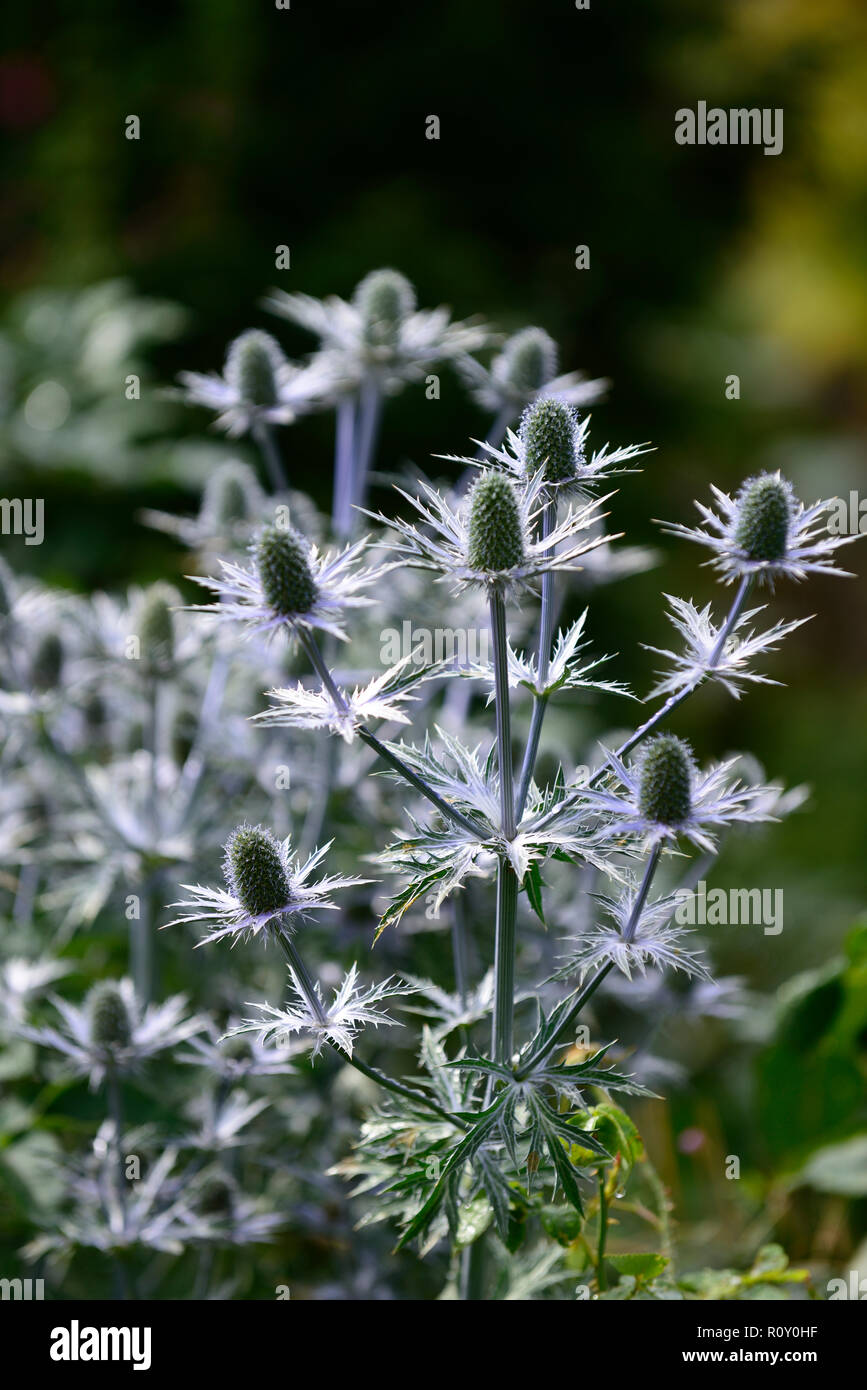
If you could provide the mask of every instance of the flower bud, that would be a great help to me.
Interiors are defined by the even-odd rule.
[[[64,659],[63,644],[57,631],[49,630],[38,639],[31,660],[30,678],[33,690],[43,693],[56,689],[60,683]]]
[[[292,528],[284,529],[271,526],[265,528],[257,540],[255,548],[255,561],[264,596],[269,606],[281,616],[291,617],[307,613],[315,603],[318,590],[310,567],[308,547],[302,536]]]
[[[652,823],[675,826],[683,823],[689,818],[692,802],[692,760],[688,745],[673,735],[660,734],[647,745],[641,764],[639,786],[639,809],[642,817]]]
[[[233,341],[228,351],[225,369],[226,380],[236,391],[240,401],[245,405],[265,408],[277,405],[279,401],[278,378],[285,359],[279,345],[271,335],[260,330],[248,330]]]
[[[364,325],[365,338],[372,344],[389,344],[394,342],[399,326],[416,308],[416,298],[413,286],[402,274],[390,269],[383,269],[368,273],[357,286],[354,295],[354,304],[360,315]]]
[[[230,460],[216,469],[209,479],[204,492],[200,514],[215,535],[223,534],[237,525],[255,519],[259,510],[261,495],[255,476],[248,465]]]
[[[520,395],[529,398],[533,396],[556,375],[558,354],[555,342],[542,328],[529,327],[520,331],[507,340],[503,351],[507,383]]]
[[[235,1199],[235,1189],[230,1180],[223,1174],[214,1173],[206,1177],[200,1188],[198,1207],[203,1214],[219,1217],[229,1217],[233,1214]]]
[[[764,474],[744,482],[738,494],[735,527],[735,541],[739,548],[750,560],[758,562],[774,562],[784,559],[787,550],[792,512],[791,492],[787,483],[778,475]]]
[[[225,847],[224,871],[228,886],[245,910],[252,916],[277,911],[289,903],[291,896],[291,887],[280,845],[272,833],[259,826],[242,825],[234,831]]]
[[[175,649],[175,624],[172,609],[180,603],[180,597],[175,589],[162,583],[155,583],[145,594],[137,614],[137,628],[143,665],[148,674],[156,676],[166,676],[172,671]]]
[[[521,430],[526,471],[530,477],[542,469],[545,480],[552,483],[563,483],[575,477],[577,465],[577,413],[564,402],[548,397],[542,397],[526,408],[522,421]]]
[[[221,1041],[221,1051],[227,1059],[236,1062],[249,1062],[253,1057],[253,1048],[249,1037],[241,1032]]]
[[[473,487],[469,501],[469,513],[467,563],[474,570],[491,572],[508,570],[521,564],[525,558],[522,526],[518,501],[514,488],[504,474],[493,469],[481,475]]]
[[[92,1042],[101,1048],[112,1051],[127,1047],[131,1041],[132,1027],[128,1009],[120,988],[114,981],[102,981],[93,986],[88,996],[87,1007]]]

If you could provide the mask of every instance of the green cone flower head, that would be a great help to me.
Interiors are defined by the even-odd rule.
[[[506,571],[522,564],[525,557],[523,530],[518,501],[514,487],[503,473],[492,469],[482,474],[474,485],[469,500],[469,513],[467,563],[472,569],[487,572]]]
[[[229,888],[245,910],[252,916],[276,912],[291,900],[291,886],[280,845],[272,833],[260,826],[242,825],[234,831],[225,848],[224,871]]]
[[[147,591],[139,608],[136,621],[143,665],[149,674],[164,676],[170,674],[174,663],[175,645],[175,625],[173,608],[180,604],[180,597],[175,589],[158,582]]]
[[[56,689],[60,683],[64,659],[63,645],[59,633],[51,629],[40,636],[32,656],[30,675],[34,690],[43,693]]]
[[[556,375],[558,354],[556,345],[551,337],[541,328],[529,327],[513,335],[504,346],[504,355],[507,359],[507,381],[522,396],[531,397],[539,391]]]
[[[689,818],[692,807],[693,764],[691,752],[686,743],[672,735],[660,734],[647,744],[641,764],[639,787],[639,811],[644,819],[655,824],[668,825],[681,825]]]
[[[735,542],[747,558],[756,562],[774,562],[782,560],[786,554],[792,517],[792,494],[788,483],[778,475],[764,474],[745,481],[738,493],[736,507]]]
[[[235,1197],[235,1189],[230,1180],[222,1174],[215,1173],[208,1176],[203,1182],[200,1190],[198,1206],[201,1213],[217,1217],[231,1217],[234,1211]]]
[[[413,286],[403,275],[391,269],[381,269],[370,273],[357,285],[353,298],[355,306],[361,316],[367,341],[374,345],[390,345],[395,342],[400,325],[416,308],[416,298]]]
[[[285,360],[283,353],[275,339],[269,334],[260,330],[248,330],[240,335],[230,346],[226,359],[225,376],[228,383],[235,388],[241,401],[246,405],[264,408],[276,406],[279,402],[278,377]]]
[[[573,408],[564,402],[544,396],[527,407],[522,420],[521,431],[527,473],[531,476],[541,469],[547,482],[563,483],[575,478],[577,462],[577,415]]]
[[[254,520],[258,511],[259,491],[255,477],[248,466],[240,462],[230,461],[218,467],[208,481],[202,501],[201,514],[215,534],[222,534],[238,525]]]
[[[221,1051],[226,1058],[234,1062],[249,1062],[253,1056],[253,1050],[250,1038],[242,1034],[235,1034],[221,1041]]]
[[[96,984],[88,994],[87,1007],[92,1042],[105,1050],[112,1051],[123,1049],[131,1043],[132,1027],[128,1009],[119,986],[112,981],[103,981]]]
[[[283,529],[270,525],[264,529],[255,545],[256,566],[266,603],[278,614],[285,617],[301,616],[313,607],[318,593],[309,562],[307,545],[303,537],[292,528]]]

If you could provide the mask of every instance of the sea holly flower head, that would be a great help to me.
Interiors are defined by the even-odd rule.
[[[118,985],[111,981],[102,981],[93,987],[87,999],[91,1038],[95,1044],[110,1053],[127,1047],[130,1043],[132,1028],[129,1010]]]
[[[381,269],[369,273],[358,284],[353,296],[353,303],[361,316],[365,338],[372,347],[393,348],[398,339],[401,325],[414,312],[417,302],[414,287],[401,273],[390,269]]]
[[[675,828],[688,820],[692,807],[692,786],[694,773],[691,752],[684,742],[672,735],[660,734],[646,745],[641,761],[639,788],[639,811],[648,821]]]
[[[588,785],[577,786],[573,795],[578,802],[601,811],[603,820],[596,832],[598,840],[618,840],[627,835],[640,836],[645,848],[676,842],[682,837],[709,853],[715,850],[714,828],[741,822],[772,820],[765,787],[744,787],[738,779],[729,780],[730,771],[739,760],[735,757],[704,772],[697,768],[689,745],[671,735],[661,734],[650,740],[628,766],[613,752],[606,754],[613,772],[612,784],[599,790]]]
[[[275,612],[289,618],[308,613],[317,600],[318,592],[309,561],[306,543],[296,530],[269,526],[264,529],[257,540],[254,551],[256,566],[265,600]]]
[[[580,371],[558,376],[558,351],[556,343],[543,328],[527,327],[510,336],[487,368],[472,358],[465,358],[458,363],[458,369],[478,404],[488,411],[507,414],[508,418],[516,418],[539,394],[554,397],[572,406],[588,405],[603,396],[609,383],[603,379],[589,381]]]
[[[264,498],[253,470],[244,462],[229,460],[217,468],[207,481],[202,498],[202,519],[209,522],[214,532],[223,534],[257,519],[261,512]]]
[[[240,400],[249,406],[270,409],[279,403],[279,375],[287,361],[273,336],[258,330],[250,330],[243,333],[230,345],[225,366],[225,377],[228,384],[235,389]]]
[[[389,566],[359,568],[357,563],[369,541],[364,537],[339,551],[322,554],[293,528],[270,526],[263,529],[251,544],[252,567],[245,567],[221,558],[219,578],[189,577],[216,595],[216,603],[191,606],[191,611],[209,612],[222,621],[243,621],[251,633],[272,635],[279,631],[291,634],[300,629],[319,629],[345,641],[342,623],[344,609],[368,605],[372,601],[358,592],[384,575]]]
[[[97,982],[80,1007],[53,996],[51,1001],[61,1018],[60,1026],[42,1028],[24,1027],[19,1031],[29,1040],[59,1052],[77,1075],[88,1076],[92,1090],[100,1085],[109,1071],[122,1074],[134,1073],[152,1056],[185,1041],[205,1026],[202,1018],[187,1016],[187,1001],[183,995],[175,995],[158,1004],[141,1007],[130,979]]]
[[[710,564],[719,571],[726,583],[749,578],[772,585],[782,575],[801,581],[809,572],[848,575],[833,564],[837,548],[856,540],[858,536],[830,536],[823,520],[836,505],[835,499],[827,499],[806,507],[798,500],[790,483],[778,472],[762,474],[746,480],[734,498],[716,487],[712,491],[718,510],[696,503],[703,520],[703,526],[691,528],[675,523],[662,523],[669,534],[685,537],[707,547],[713,552]]]
[[[539,471],[533,478],[515,481],[500,467],[485,469],[467,494],[453,502],[422,480],[420,497],[396,489],[420,514],[418,525],[399,518],[376,517],[398,534],[390,546],[409,566],[433,571],[452,583],[456,592],[471,586],[495,587],[503,591],[527,588],[545,572],[580,570],[579,558],[613,538],[590,533],[601,518],[600,508],[609,497],[601,497],[575,509],[570,508],[543,540],[536,533],[546,500],[544,475]]]
[[[584,461],[583,438],[578,432],[577,412],[566,403],[553,397],[541,397],[524,411],[520,431],[525,467],[530,476],[541,470],[548,486],[574,482],[579,469]]]
[[[418,310],[413,285],[393,268],[372,271],[358,284],[350,302],[333,295],[322,301],[303,294],[273,291],[264,306],[313,332],[320,339],[321,351],[313,361],[320,361],[345,390],[355,390],[360,383],[371,382],[390,395],[400,390],[407,382],[421,380],[432,365],[442,361],[462,360],[466,354],[486,344],[490,333],[482,323],[452,322],[448,309]]]
[[[483,572],[496,573],[516,568],[524,562],[525,556],[522,526],[518,500],[512,485],[504,475],[491,469],[478,478],[470,494],[467,546],[467,563],[470,568]]]
[[[237,827],[225,844],[224,863],[225,888],[215,889],[196,885],[182,884],[192,895],[188,900],[170,904],[182,914],[166,925],[201,922],[212,928],[199,944],[229,937],[233,943],[261,935],[265,938],[276,930],[291,931],[293,918],[305,918],[312,912],[336,907],[328,898],[330,891],[366,882],[362,879],[330,876],[314,881],[312,875],[330,849],[330,843],[317,850],[302,864],[292,858],[290,837],[280,842],[266,827],[245,825]]]
[[[780,561],[785,555],[788,543],[793,507],[792,487],[778,475],[766,474],[746,481],[737,495],[737,507],[735,539],[746,557],[751,561],[772,563]]]
[[[223,1170],[215,1170],[203,1176],[192,1196],[195,1213],[189,1235],[199,1241],[247,1245],[269,1240],[273,1234],[285,1221],[284,1215],[278,1212],[263,1210],[259,1202],[245,1195],[231,1175]]]
[[[156,678],[163,678],[172,673],[175,656],[175,623],[173,609],[179,606],[181,601],[178,592],[166,584],[156,583],[146,590],[140,603],[135,620],[136,633],[139,639],[142,668],[147,674]]]
[[[230,459],[216,467],[207,479],[197,516],[185,517],[153,510],[144,510],[140,518],[149,526],[173,536],[190,548],[207,552],[229,542],[247,541],[253,527],[261,523],[266,511],[266,498],[251,467],[238,460]]]
[[[590,496],[598,484],[618,475],[636,472],[634,460],[653,449],[647,443],[613,447],[608,443],[588,453],[591,416],[580,419],[575,409],[561,399],[544,394],[526,409],[517,430],[507,429],[502,447],[487,441],[478,441],[481,451],[474,457],[445,456],[450,460],[472,469],[494,466],[507,472],[521,488],[527,487],[540,474],[548,490],[556,489],[557,494]]]
[[[280,844],[271,832],[262,828],[242,825],[233,832],[225,846],[224,872],[227,884],[245,910],[254,915],[281,910],[290,899],[291,888],[287,863]]]
[[[178,376],[183,388],[182,397],[188,404],[199,405],[219,412],[215,424],[232,436],[240,436],[261,425],[282,425],[291,423],[297,416],[328,404],[333,397],[335,382],[333,372],[323,359],[315,359],[304,367],[289,363],[273,336],[259,330],[249,330],[234,340],[228,348],[223,375],[183,372]]]

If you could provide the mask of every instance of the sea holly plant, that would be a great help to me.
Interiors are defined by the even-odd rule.
[[[588,653],[587,612],[565,630],[557,626],[569,579],[595,549],[613,544],[600,525],[612,476],[632,471],[645,445],[588,452],[589,427],[565,388],[545,394],[539,380],[516,430],[461,461],[475,476],[453,494],[423,480],[399,491],[401,512],[367,514],[384,532],[352,543],[333,560],[322,559],[295,530],[266,527],[253,538],[247,570],[227,561],[214,588],[213,617],[298,646],[310,669],[295,688],[274,688],[257,722],[273,729],[306,727],[364,743],[410,805],[377,857],[389,895],[376,936],[424,902],[433,916],[456,907],[474,879],[475,938],[486,939],[493,972],[474,982],[466,975],[465,908],[457,908],[453,937],[455,989],[411,975],[367,985],[356,963],[328,999],[305,945],[305,919],[349,880],[309,880],[327,846],[301,869],[267,830],[242,826],[226,841],[226,888],[195,888],[180,920],[220,924],[208,939],[260,935],[279,944],[289,967],[285,999],[256,1003],[231,1035],[253,1034],[259,1045],[304,1041],[314,1059],[328,1046],[381,1089],[352,1155],[334,1169],[355,1181],[358,1200],[377,1196],[364,1221],[393,1223],[398,1247],[449,1248],[448,1287],[454,1297],[495,1297],[533,1269],[555,1284],[565,1268],[583,1272],[596,1296],[686,1296],[663,1276],[671,1254],[607,1253],[613,1206],[649,1172],[640,1139],[622,1103],[650,1093],[617,1057],[615,1039],[575,1046],[595,993],[613,971],[626,978],[670,970],[707,980],[710,972],[676,918],[678,865],[696,851],[714,860],[723,831],[772,819],[783,803],[777,789],[744,782],[735,757],[702,768],[686,741],[665,726],[679,704],[706,682],[717,681],[736,696],[749,681],[768,681],[748,664],[800,625],[778,622],[757,633],[752,625],[764,608],[744,608],[752,587],[816,570],[834,573],[838,545],[819,526],[827,502],[805,509],[780,474],[748,479],[733,500],[715,489],[719,513],[700,505],[704,528],[668,527],[708,546],[723,578],[739,587],[722,620],[682,599],[668,599],[687,650],[665,653],[671,664],[655,693],[667,697],[627,738],[574,778],[563,765],[548,785],[535,778],[545,711],[564,691],[597,689],[629,695]],[[412,703],[425,686],[461,678],[480,692],[489,731],[471,744],[438,724],[395,741],[375,732],[371,724],[415,721],[409,705],[399,710],[345,687],[334,668],[334,637],[351,646],[358,586],[368,606],[391,574],[406,567],[430,574],[444,596],[470,595],[490,629],[490,660],[420,669],[399,690]],[[317,325],[347,352],[365,343],[370,373],[393,361],[412,303],[384,281],[366,284],[353,307],[281,300],[281,309]],[[518,971],[524,910],[545,922],[548,875],[556,870],[597,881],[589,927],[566,947],[557,967],[525,980]],[[370,1030],[395,1023],[380,1005],[397,1000],[401,1024],[423,1017],[416,1075],[392,1075],[369,1063]],[[652,1176],[650,1205],[639,1193],[630,1204],[659,1232],[667,1229],[665,1194]],[[510,623],[532,610],[537,621],[530,651],[511,640]],[[349,578],[362,547],[375,543],[390,559]],[[524,748],[515,739],[513,706],[530,698],[531,710]],[[379,694],[402,679],[398,670],[380,682]],[[549,1239],[567,1262],[542,1254]]]
[[[307,361],[290,362],[274,334],[252,327],[232,340],[221,375],[183,374],[183,396],[237,442],[238,457],[218,457],[192,517],[150,511],[140,518],[184,547],[170,582],[90,597],[55,593],[0,566],[0,708],[4,737],[0,819],[6,925],[0,945],[0,1027],[21,1109],[4,1118],[0,1170],[37,1212],[23,1258],[56,1284],[93,1297],[90,1279],[121,1297],[268,1297],[291,1247],[313,1297],[390,1297],[406,1287],[463,1299],[773,1297],[804,1278],[769,1246],[746,1273],[678,1270],[669,1196],[642,1143],[636,1116],[682,1074],[608,1025],[613,1012],[640,1014],[650,1038],[663,1017],[735,1018],[740,982],[718,979],[676,910],[733,834],[761,832],[802,800],[742,757],[699,758],[677,727],[678,706],[714,681],[735,698],[775,682],[762,661],[804,622],[769,615],[775,584],[837,570],[841,538],[827,535],[828,501],[805,507],[781,474],[762,474],[700,506],[700,526],[663,522],[667,532],[698,542],[731,592],[729,606],[665,595],[676,639],[653,648],[657,684],[642,702],[620,677],[611,640],[594,626],[594,587],[657,562],[649,551],[620,543],[617,494],[650,453],[649,445],[600,443],[588,412],[607,383],[560,371],[556,344],[538,327],[501,337],[481,322],[417,308],[415,288],[397,271],[370,273],[347,300],[274,293],[267,307],[319,338]],[[465,454],[437,454],[431,478],[404,471],[388,495],[374,466],[383,403],[450,368],[488,418]],[[329,516],[318,513],[281,435],[312,411],[335,411],[335,491]],[[588,748],[579,706],[603,696],[618,703],[620,735]],[[43,1202],[22,1113],[50,1153],[60,1190]],[[481,633],[471,651],[437,651],[425,638],[439,628]],[[385,657],[383,633],[410,635]]]

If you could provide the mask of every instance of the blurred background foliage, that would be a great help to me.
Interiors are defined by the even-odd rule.
[[[649,518],[689,519],[693,499],[760,469],[783,467],[806,500],[865,488],[867,311],[867,11],[860,0],[650,0],[639,6],[595,0],[582,12],[567,0],[445,0],[437,6],[367,6],[295,0],[286,12],[263,0],[154,0],[145,7],[52,0],[6,11],[0,90],[5,166],[0,253],[0,439],[3,496],[45,496],[47,537],[41,548],[3,537],[4,557],[52,582],[83,591],[183,573],[181,550],[136,521],[142,506],[188,512],[217,456],[254,455],[206,434],[206,420],[160,393],[179,369],[218,369],[228,340],[249,325],[276,326],[258,305],[268,287],[346,295],[371,266],[393,264],[415,280],[421,304],[449,303],[459,318],[479,312],[506,331],[539,322],[561,343],[562,365],[614,380],[608,401],[595,409],[595,440],[651,439],[658,449],[612,503],[615,527],[662,552],[659,570],[603,589],[594,600],[593,633],[603,646],[606,628],[634,633],[617,673],[646,691],[655,661],[637,643],[668,644],[659,589],[706,601],[718,591],[693,554],[658,535]],[[702,1036],[702,1064],[676,1102],[640,1107],[644,1136],[700,1257],[723,1257],[776,1231],[794,1259],[850,1260],[863,1233],[867,1188],[864,1087],[867,1034],[867,927],[853,930],[865,897],[867,600],[862,579],[784,588],[773,598],[775,616],[820,615],[774,658],[772,674],[789,685],[734,702],[716,687],[688,704],[677,724],[702,755],[749,747],[772,774],[813,786],[811,804],[768,835],[731,844],[713,882],[783,888],[786,926],[778,937],[745,927],[720,928],[712,943],[719,973],[742,974],[761,1000],[739,1046]],[[380,467],[463,450],[485,421],[451,375],[435,403],[412,387],[386,413]],[[674,111],[703,99],[710,105],[784,108],[784,153],[771,158],[755,147],[684,148],[674,142]],[[303,421],[283,437],[293,483],[328,504],[332,420],[323,414]],[[725,1219],[743,1200],[724,1177],[724,1155],[742,1156],[753,1226]],[[313,343],[283,323],[275,330],[290,355],[309,351]],[[142,376],[142,400],[123,398],[127,374]],[[274,270],[277,245],[291,247],[291,270]],[[425,140],[425,116],[441,118],[441,140]],[[574,269],[576,245],[590,246],[590,270]],[[141,140],[124,139],[127,115],[140,117]],[[740,377],[740,400],[725,398],[729,375]],[[863,577],[865,556],[857,546],[846,557]]]

